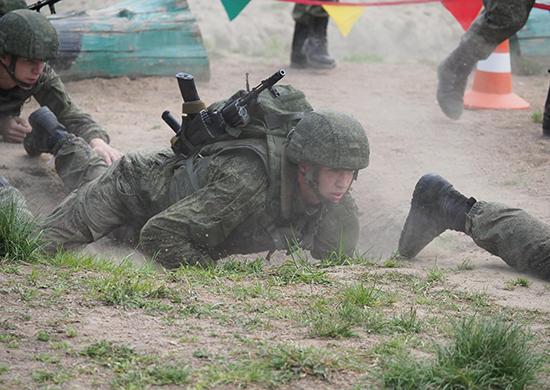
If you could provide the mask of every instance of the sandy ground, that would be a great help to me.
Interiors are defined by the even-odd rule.
[[[361,173],[352,191],[360,208],[362,231],[360,248],[378,256],[386,256],[396,249],[398,237],[408,211],[410,199],[415,183],[425,172],[435,172],[444,176],[466,195],[482,200],[500,201],[523,208],[550,223],[550,175],[548,171],[550,140],[542,136],[541,125],[533,122],[529,115],[543,107],[548,87],[548,76],[513,76],[513,91],[531,103],[531,109],[516,111],[466,111],[460,120],[453,121],[444,116],[435,100],[437,63],[456,46],[462,32],[460,26],[439,3],[413,6],[368,8],[347,37],[343,38],[332,21],[329,27],[330,52],[340,61],[336,69],[324,71],[290,69],[288,60],[293,23],[289,15],[293,5],[264,0],[254,0],[237,19],[230,23],[219,1],[189,0],[190,7],[197,17],[211,61],[211,81],[198,84],[200,96],[207,103],[225,98],[245,86],[245,73],[249,73],[251,84],[255,85],[281,67],[288,71],[282,82],[302,89],[315,108],[335,108],[351,113],[364,125],[371,144],[371,166]],[[177,114],[181,106],[181,99],[175,78],[168,77],[131,80],[127,78],[86,80],[67,83],[67,87],[76,102],[110,131],[113,146],[123,151],[151,145],[169,145],[172,132],[159,117],[166,108]],[[468,236],[456,233],[446,233],[443,239],[429,245],[411,265],[421,270],[431,268],[436,264],[447,271],[451,282],[498,297],[503,305],[549,310],[550,305],[545,297],[547,283],[530,277],[534,284],[528,289],[504,290],[507,281],[525,275],[517,274],[499,259],[476,247]],[[35,212],[48,213],[67,193],[46,156],[29,158],[21,145],[0,143],[0,173],[25,194]],[[382,63],[349,62],[351,54],[375,54],[383,58]],[[477,267],[473,272],[454,274],[451,269],[468,259]],[[119,253],[106,242],[93,244],[87,250],[108,253]],[[79,8],[85,1],[59,2],[58,12]],[[90,9],[116,3],[106,0],[85,2]],[[37,106],[34,101],[25,106],[24,115],[29,115]]]

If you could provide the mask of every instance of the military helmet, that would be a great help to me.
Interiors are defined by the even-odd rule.
[[[27,5],[25,0],[0,0],[0,17],[13,10],[20,9],[27,9]]]
[[[59,50],[59,42],[56,30],[46,17],[37,12],[26,9],[19,9],[9,12],[0,18],[0,55],[5,55],[9,54],[14,56],[43,61],[54,59],[57,57]]]
[[[297,125],[289,135],[286,150],[286,155],[291,162],[296,164],[307,163],[338,169],[353,171],[365,168],[369,165],[370,150],[368,140],[362,125],[350,115],[334,109],[323,109],[308,113]]]

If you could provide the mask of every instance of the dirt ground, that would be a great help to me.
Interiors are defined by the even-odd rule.
[[[461,33],[458,23],[438,4],[403,11],[375,9],[357,22],[347,42],[330,22],[330,48],[340,62],[334,70],[296,70],[290,68],[288,59],[292,25],[289,15],[291,5],[258,0],[252,1],[241,17],[230,23],[218,2],[190,0],[191,9],[197,16],[211,60],[211,80],[197,85],[201,97],[207,104],[227,97],[245,86],[245,73],[249,73],[252,86],[282,67],[288,72],[281,84],[291,84],[304,91],[314,108],[334,108],[353,114],[365,127],[371,146],[371,163],[352,188],[359,207],[362,230],[360,248],[383,258],[396,249],[399,234],[407,214],[414,185],[424,173],[435,172],[447,178],[460,191],[479,200],[499,201],[520,207],[550,223],[550,138],[543,137],[540,125],[531,119],[531,114],[543,109],[549,82],[547,75],[513,76],[513,91],[532,105],[527,110],[466,110],[460,120],[449,120],[441,111],[435,99],[437,84],[436,65],[457,43]],[[166,108],[178,114],[182,100],[174,77],[131,79],[126,78],[85,80],[67,83],[67,87],[76,102],[109,130],[113,146],[123,151],[151,145],[169,146],[172,131],[159,117]],[[479,248],[464,234],[446,233],[443,239],[429,245],[411,264],[420,270],[431,268],[436,264],[443,269],[451,269],[467,259],[477,267],[471,273],[449,273],[449,282],[496,297],[501,305],[549,311],[550,302],[543,293],[548,283],[529,276],[533,284],[529,289],[503,290],[508,280],[524,276],[513,271],[501,260]],[[29,158],[21,145],[0,143],[0,173],[23,192],[35,211],[47,214],[67,193],[46,156]],[[260,56],[247,51],[256,42],[243,42],[245,49],[219,39],[218,31],[226,27],[235,35],[244,30],[247,23],[266,37],[279,36],[279,46]],[[352,53],[376,53],[385,59],[380,63],[356,62],[344,60]],[[121,250],[101,241],[89,247],[90,251],[116,253]],[[38,107],[34,101],[25,106],[24,116]],[[113,1],[88,2],[96,7]],[[251,21],[265,16],[271,23]]]

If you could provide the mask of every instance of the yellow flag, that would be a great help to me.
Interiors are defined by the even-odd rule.
[[[362,14],[366,6],[356,6],[334,5],[323,5],[323,7],[327,13],[331,16],[337,25],[344,37],[346,37],[349,32],[354,24]]]

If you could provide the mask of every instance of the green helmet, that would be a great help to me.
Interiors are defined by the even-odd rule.
[[[357,120],[348,114],[334,109],[323,109],[308,113],[290,134],[286,149],[286,154],[289,160],[295,164],[308,163],[338,169],[354,171],[366,168],[369,164],[370,149],[367,137],[363,128]]]
[[[0,17],[13,10],[20,9],[27,9],[27,5],[25,0],[0,0]]]
[[[9,12],[0,18],[0,55],[11,55],[35,60],[46,61],[57,58],[59,50],[59,42],[56,30],[46,17],[37,12],[26,9],[19,9]]]

